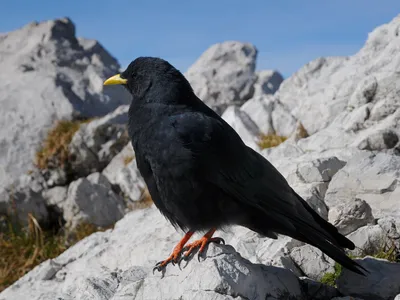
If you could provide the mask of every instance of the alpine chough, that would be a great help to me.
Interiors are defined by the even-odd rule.
[[[229,225],[238,225],[246,227],[264,236],[276,239],[277,233],[289,236],[316,247],[346,268],[360,274],[364,268],[346,255],[342,248],[355,249],[355,244],[338,232],[335,227],[317,214],[289,185],[285,179],[273,165],[261,155],[246,145],[232,127],[195,95],[190,84],[180,72],[164,59],[151,57],[139,57],[130,63],[126,70],[106,80],[103,85],[123,84],[132,95],[129,111],[128,130],[135,153],[138,168],[145,181],[155,205],[175,228],[180,228],[186,233],[167,259],[157,264],[155,268],[160,271],[169,263],[175,263],[181,258],[186,258],[197,248],[201,254],[209,242],[222,242],[220,238],[211,237],[217,229]],[[202,238],[192,243],[186,244],[196,231],[208,231]]]

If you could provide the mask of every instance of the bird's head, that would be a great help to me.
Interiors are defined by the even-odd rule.
[[[124,85],[132,95],[134,100],[145,99],[146,102],[157,102],[176,101],[180,98],[176,96],[193,92],[191,86],[181,72],[180,72],[169,63],[163,59],[152,57],[139,57],[130,63],[126,70],[105,80],[104,85]]]

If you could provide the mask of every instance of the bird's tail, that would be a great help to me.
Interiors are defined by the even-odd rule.
[[[311,215],[317,224],[301,223],[297,224],[298,232],[298,239],[303,241],[318,248],[330,257],[346,268],[361,275],[366,276],[361,270],[369,273],[366,269],[345,254],[342,248],[353,250],[355,247],[354,243],[339,232],[335,226],[325,220],[308,205],[298,194],[293,191],[293,192],[298,198],[304,207]],[[307,228],[309,227],[315,227],[313,228]]]

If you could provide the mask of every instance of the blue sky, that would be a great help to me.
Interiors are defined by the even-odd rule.
[[[400,12],[400,0],[333,0],[329,1],[313,0],[272,1],[206,0],[199,1],[183,0],[164,0],[152,1],[148,0],[76,1],[52,1],[48,0],[34,1],[27,0],[23,1],[16,0],[3,2],[0,14],[0,32],[10,31],[34,20],[38,21],[67,16],[73,20],[77,28],[77,36],[98,39],[124,67],[137,56],[158,56],[168,60],[183,72],[211,45],[226,40],[238,40],[255,44],[259,51],[257,69],[277,69],[285,76],[289,76],[304,64],[319,56],[354,54],[364,43],[370,31],[377,26],[388,22]]]

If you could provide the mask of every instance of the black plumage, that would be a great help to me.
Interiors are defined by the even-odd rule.
[[[285,179],[268,160],[244,144],[236,132],[223,119],[200,100],[194,93],[189,83],[182,74],[166,61],[158,58],[140,57],[133,61],[124,72],[109,79],[105,84],[123,84],[133,96],[129,111],[129,133],[136,156],[138,168],[146,183],[155,205],[174,226],[179,227],[188,233],[174,251],[175,255],[162,263],[162,267],[182,254],[182,248],[193,232],[221,228],[226,225],[238,224],[266,236],[276,239],[276,233],[287,235],[316,247],[347,268],[360,274],[362,267],[344,254],[343,248],[354,249],[354,244],[338,232],[336,228],[318,215],[289,185]],[[215,231],[211,230],[206,238],[208,242]]]

